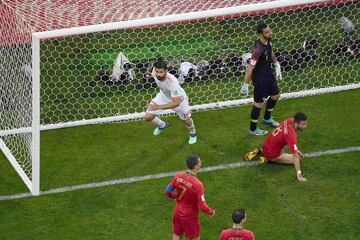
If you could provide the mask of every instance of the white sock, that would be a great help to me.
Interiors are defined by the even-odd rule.
[[[190,134],[196,134],[195,125],[194,126],[194,122],[193,120],[191,126],[188,126],[188,128],[190,132]]]
[[[166,126],[166,123],[159,118],[157,117],[155,117],[151,122],[155,125],[160,128],[162,128]]]

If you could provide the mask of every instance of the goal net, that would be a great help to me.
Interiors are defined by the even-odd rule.
[[[16,1],[0,0],[0,8],[2,24],[0,31],[1,75],[0,90],[1,94],[0,147],[34,194],[39,194],[39,131],[41,130],[118,121],[128,121],[142,118],[148,102],[158,91],[149,73],[153,63],[159,57],[163,57],[170,66],[169,71],[178,77],[189,97],[193,110],[206,110],[251,103],[251,96],[242,96],[240,92],[248,59],[251,54],[253,43],[257,36],[255,29],[259,22],[266,22],[273,30],[273,49],[281,65],[283,78],[279,83],[283,98],[298,97],[356,88],[360,88],[360,33],[360,1],[332,0],[328,1],[304,0],[253,1],[243,0],[221,1],[154,1],[149,5],[147,1],[113,1],[85,0],[72,2],[48,0]]]

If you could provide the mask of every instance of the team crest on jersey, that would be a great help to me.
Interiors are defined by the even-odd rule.
[[[179,95],[179,91],[177,89],[175,92],[174,90],[174,95],[177,96]]]

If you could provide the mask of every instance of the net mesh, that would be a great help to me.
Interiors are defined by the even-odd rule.
[[[359,14],[360,1],[331,0],[316,4],[302,5],[230,15],[149,25],[139,27],[45,39],[40,43],[40,94],[41,100],[40,119],[42,125],[60,124],[83,120],[100,119],[144,112],[148,103],[158,91],[150,73],[153,62],[161,55],[168,63],[170,72],[179,78],[193,106],[207,105],[207,109],[217,107],[216,103],[250,98],[252,92],[247,96],[242,96],[240,91],[247,63],[256,37],[255,27],[260,22],[265,22],[273,29],[273,49],[281,65],[283,78],[279,83],[282,94],[354,84],[359,84],[360,59]],[[32,98],[31,33],[50,30],[185,13],[272,1],[176,1],[166,0],[149,2],[144,0],[115,1],[29,0],[0,0],[0,18],[2,23],[0,29],[0,139],[9,150],[31,181],[31,136]],[[126,120],[139,118],[140,114],[133,118],[121,118]]]
[[[23,42],[29,41],[31,30],[27,27],[26,23],[17,18],[16,14],[4,3],[0,2],[0,18],[1,22],[0,33],[0,63],[0,129],[2,133],[0,136],[0,140],[2,144],[12,155],[16,160],[15,164],[18,164],[30,180],[31,178],[31,133],[20,132],[13,134],[6,134],[6,132],[15,129],[27,128],[31,127],[32,110],[31,101],[32,97],[31,66],[31,45]]]

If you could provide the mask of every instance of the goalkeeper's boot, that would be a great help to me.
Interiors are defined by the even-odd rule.
[[[259,149],[257,148],[253,149],[253,150],[249,152],[244,155],[244,160],[249,161],[254,159],[259,153]]]
[[[260,156],[258,162],[258,163],[262,164],[268,162],[269,160],[263,156]]]
[[[275,127],[279,126],[279,123],[272,118],[268,119],[263,119],[263,123],[267,125],[271,125],[269,126]]]
[[[153,130],[153,135],[157,136],[161,134],[162,131],[171,126],[169,125],[171,124],[167,123],[166,124],[164,127],[160,128],[159,127],[155,128],[154,132]]]
[[[195,134],[190,134],[190,136],[188,142],[190,144],[195,144],[197,141],[197,135]]]
[[[267,130],[263,130],[259,128],[257,128],[253,131],[249,130],[249,134],[251,135],[262,136],[267,134],[268,132]]]

